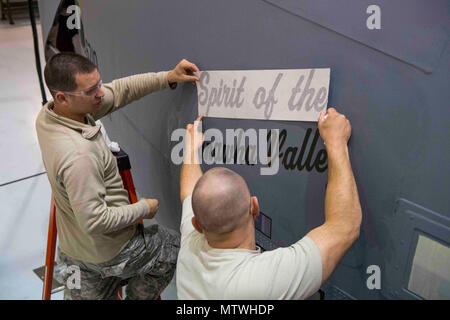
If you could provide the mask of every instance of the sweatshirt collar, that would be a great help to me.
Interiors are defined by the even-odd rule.
[[[74,120],[61,116],[57,115],[53,110],[54,103],[53,100],[47,103],[44,107],[44,110],[51,120],[59,124],[63,125],[72,129],[80,132],[83,138],[90,140],[92,138],[100,131],[102,125],[96,125],[95,121],[91,115],[87,113],[86,118],[88,123],[84,124]]]

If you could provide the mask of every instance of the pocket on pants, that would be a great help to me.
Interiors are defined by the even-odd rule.
[[[100,269],[100,273],[102,278],[111,277],[119,277],[119,278],[123,276],[124,269],[127,263],[127,261],[124,261],[118,264],[109,266],[105,266]]]
[[[161,275],[171,271],[175,269],[176,264],[180,245],[180,236],[172,233],[166,229],[159,226],[157,234],[153,233],[152,237],[156,236],[159,238],[156,242],[159,246],[156,251],[157,251],[156,255],[149,261],[141,271],[143,273],[147,273],[157,275]],[[155,231],[155,227],[152,226],[153,231]]]

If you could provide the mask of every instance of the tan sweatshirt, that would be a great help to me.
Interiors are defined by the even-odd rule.
[[[93,263],[105,262],[113,258],[123,249],[134,234],[138,222],[149,214],[149,205],[143,200],[134,204],[130,204],[119,173],[115,157],[107,146],[100,131],[100,127],[95,124],[96,120],[152,92],[168,87],[167,72],[159,72],[136,75],[119,79],[103,85],[102,89],[105,94],[101,109],[95,114],[86,116],[87,125],[58,115],[53,112],[53,101],[48,102],[40,112],[36,120],[36,129],[44,163],[56,205],[56,220],[59,245],[59,249],[70,257],[83,261]]]

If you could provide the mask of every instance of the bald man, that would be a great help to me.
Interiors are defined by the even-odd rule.
[[[251,195],[244,178],[227,168],[214,168],[202,174],[198,159],[198,151],[202,142],[203,134],[196,134],[200,139],[194,139],[194,134],[201,119],[187,126],[185,161],[182,167],[180,181],[180,195],[183,206],[181,225],[181,245],[178,257],[176,279],[179,299],[304,299],[317,292],[321,285],[330,275],[346,251],[358,237],[362,216],[357,189],[350,163],[347,146],[351,131],[350,123],[345,117],[332,108],[320,115],[318,123],[320,134],[326,145],[328,156],[328,181],[325,199],[325,223],[311,231],[305,237],[288,247],[263,252],[255,243],[254,219],[259,215],[259,207],[257,198]]]

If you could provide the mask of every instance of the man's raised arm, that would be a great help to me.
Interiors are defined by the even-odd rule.
[[[186,133],[185,143],[184,158],[180,176],[180,199],[182,204],[189,195],[192,195],[194,188],[197,182],[203,174],[200,165],[199,156],[198,152],[203,142],[203,133],[199,131],[199,125],[201,129],[201,121],[202,117],[200,115],[193,124],[188,124],[186,128],[187,132]]]
[[[328,181],[325,202],[325,223],[307,234],[315,242],[319,249],[322,261],[322,281],[326,280],[334,270],[341,258],[359,236],[359,232],[362,218],[362,214],[357,189],[350,162],[347,145],[351,132],[350,122],[346,119],[344,115],[340,114],[334,109],[330,108],[325,118],[325,114],[321,114],[318,125],[320,133],[326,145],[328,157]]]
[[[199,78],[193,74],[199,71],[196,65],[184,59],[171,70],[155,73],[152,72],[134,75],[114,80],[110,83],[105,84],[101,87],[105,94],[102,103],[102,107],[98,112],[93,115],[95,120],[99,119],[112,112],[116,111],[122,107],[149,94],[169,87],[175,89],[177,83],[186,82],[192,82],[199,81]]]

